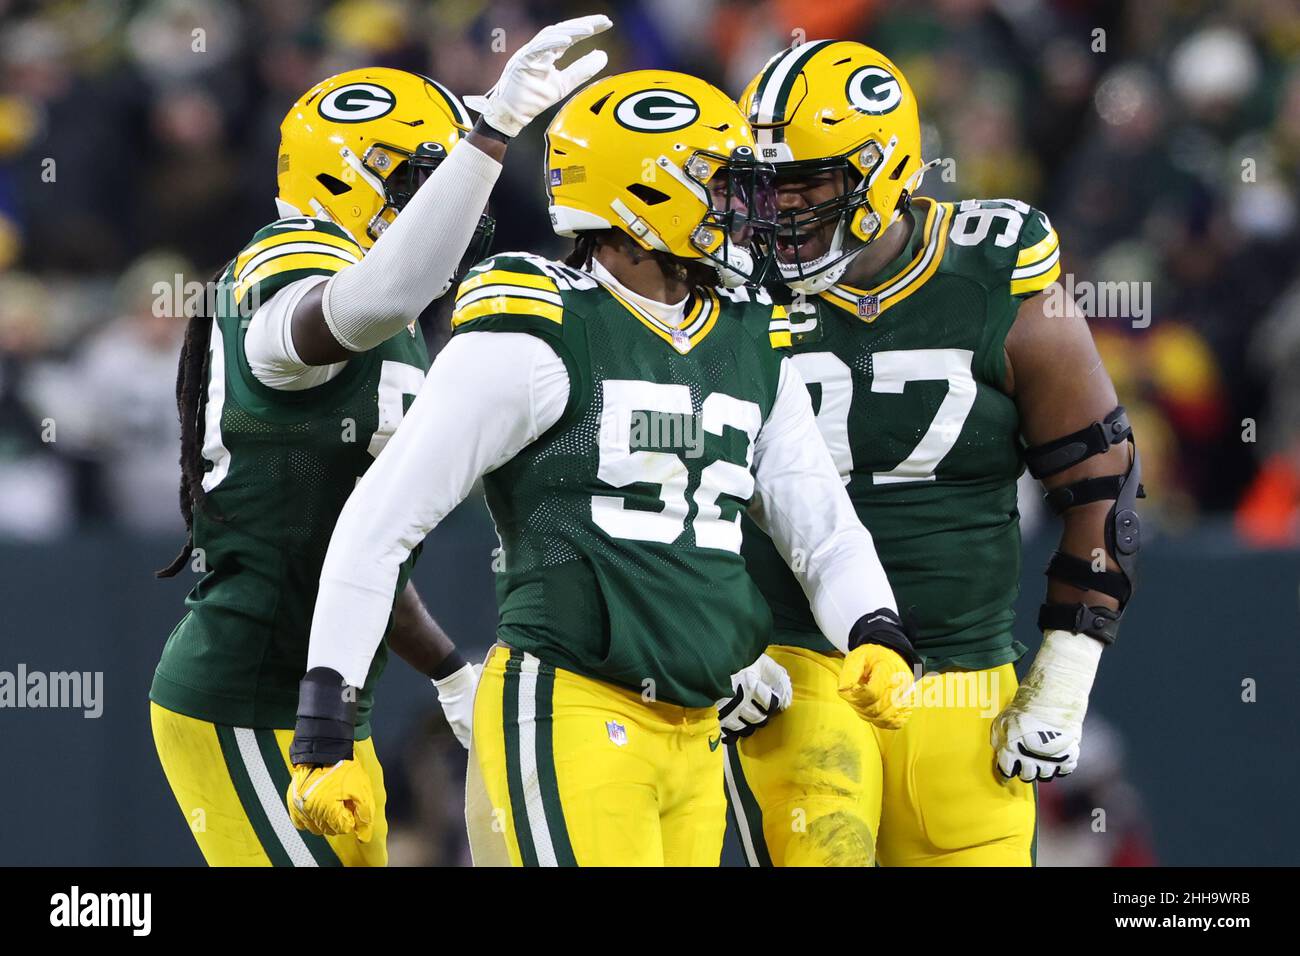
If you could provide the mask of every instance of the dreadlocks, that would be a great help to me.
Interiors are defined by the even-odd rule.
[[[657,250],[647,252],[626,233],[621,230],[611,229],[581,232],[576,239],[573,248],[563,262],[572,268],[588,269],[598,249],[603,245],[621,246],[630,256],[633,262],[639,262],[647,258],[654,259],[666,275],[673,277],[693,288],[709,288],[718,284],[717,271],[703,260],[688,260]]]
[[[564,260],[565,264],[571,267],[585,270],[589,267],[599,243],[598,240],[601,235],[608,235],[608,231],[600,233],[590,231],[580,232],[575,240],[573,249]]]
[[[183,547],[170,564],[154,573],[157,578],[174,577],[190,559],[194,545],[193,530],[193,514],[195,505],[203,507],[206,494],[202,486],[204,471],[201,442],[203,410],[201,398],[208,370],[210,342],[213,318],[204,314],[190,316],[187,326],[178,362],[176,385],[176,399],[181,428],[179,503],[187,531],[187,538]],[[215,282],[220,278],[220,273],[211,280]]]

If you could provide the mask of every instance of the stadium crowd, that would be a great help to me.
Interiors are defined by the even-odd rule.
[[[925,182],[937,198],[1016,197],[1047,211],[1063,240],[1064,268],[1079,290],[1087,283],[1129,283],[1149,310],[1095,315],[1094,332],[1141,439],[1153,518],[1173,532],[1207,513],[1234,513],[1241,538],[1262,547],[1300,544],[1300,101],[1300,15],[1288,0],[1195,0],[1139,3],[1032,0],[836,1],[639,0],[532,3],[465,0],[143,0],[116,3],[0,2],[0,535],[43,539],[104,522],[146,531],[176,529],[174,363],[182,325],[155,286],[206,280],[274,213],[276,127],[291,101],[322,76],[369,62],[426,72],[464,94],[490,85],[504,56],[546,20],[603,9],[614,17],[612,70],[655,65],[700,74],[735,95],[772,51],[821,35],[861,39],[886,51],[907,73],[923,106],[927,155],[945,160]],[[513,153],[495,196],[498,247],[562,251],[548,225],[537,163],[540,132],[531,129]],[[438,346],[446,308],[425,315],[426,335]]]

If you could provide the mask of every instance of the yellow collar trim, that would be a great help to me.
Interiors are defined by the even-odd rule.
[[[601,282],[602,287],[617,301],[644,325],[683,355],[705,338],[716,324],[720,308],[718,297],[712,290],[695,290],[691,297],[692,301],[679,327],[673,328],[622,296],[607,283]]]
[[[949,220],[952,214],[952,203],[932,202],[923,227],[926,237],[925,243],[910,262],[900,273],[871,289],[861,290],[842,284],[834,286],[819,295],[828,302],[848,312],[868,323],[874,322],[884,311],[903,300],[923,286],[936,272],[942,260],[946,246]],[[858,304],[867,297],[874,297],[877,305],[870,315],[862,315]]]

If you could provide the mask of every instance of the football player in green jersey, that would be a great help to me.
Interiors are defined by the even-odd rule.
[[[491,221],[483,213],[509,139],[527,122],[604,66],[604,53],[592,52],[561,72],[552,64],[570,44],[609,27],[605,17],[589,17],[545,29],[510,60],[497,88],[494,121],[475,125],[457,98],[433,80],[390,68],[358,69],[323,80],[292,106],[282,125],[278,172],[280,219],[261,229],[220,274],[216,314],[191,319],[178,372],[178,405],[183,425],[181,503],[191,538],[164,577],[190,564],[203,574],[186,600],[188,612],[169,637],[150,692],[153,733],[164,771],[205,858],[210,865],[383,865],[387,859],[383,780],[368,727],[373,688],[386,660],[381,646],[352,699],[357,758],[370,796],[366,818],[353,832],[325,839],[295,830],[282,796],[290,782],[289,752],[320,570],[337,515],[356,482],[384,447],[423,381],[429,358],[415,320],[447,288],[468,248],[477,259],[491,235]],[[426,612],[408,579],[414,555],[406,557],[381,599],[387,645],[433,680],[452,729],[467,747],[476,674]]]
[[[924,662],[912,720],[900,730],[865,727],[835,695],[838,654],[817,628],[798,580],[759,528],[746,525],[744,555],[776,618],[771,656],[792,676],[793,704],[778,722],[729,749],[729,796],[751,864],[1020,865],[1031,864],[1035,829],[1034,781],[1070,772],[1078,761],[1082,722],[1101,649],[1111,641],[1133,583],[1139,477],[1131,431],[1083,319],[1068,308],[1054,317],[1043,292],[1060,274],[1058,239],[1046,216],[1016,200],[940,202],[913,197],[923,172],[917,104],[903,75],[885,56],[859,43],[816,40],[775,55],[747,87],[740,103],[754,127],[760,156],[777,164],[779,223],[774,246],[781,279],[795,293],[790,308],[792,360],[813,392],[817,420],[859,515],[871,530],[902,609],[914,608],[915,644]],[[1017,689],[1013,664],[1025,651],[1011,633],[1020,572],[1016,481],[1026,463],[1065,520],[1039,623],[1046,637],[1023,685]]]
[[[322,570],[294,748],[318,748],[320,735],[350,745],[351,716],[338,703],[341,689],[363,682],[385,625],[386,601],[406,556],[481,477],[501,541],[498,638],[477,689],[467,815],[476,863],[539,865],[717,865],[725,826],[721,736],[747,734],[790,701],[784,673],[763,655],[772,620],[740,556],[742,511],[768,529],[784,559],[800,566],[817,625],[847,657],[843,670],[845,709],[886,726],[906,720],[913,653],[868,533],[858,520],[815,423],[808,392],[794,367],[772,344],[789,336],[784,309],[740,286],[758,273],[746,246],[754,217],[772,216],[769,171],[754,160],[752,133],[735,104],[703,81],[676,73],[641,71],[601,80],[576,93],[548,128],[546,172],[553,227],[577,243],[564,264],[521,253],[495,256],[473,270],[459,288],[452,335],[384,456],[367,472],[342,512]],[[357,808],[328,795],[308,799],[309,822],[350,827]]]

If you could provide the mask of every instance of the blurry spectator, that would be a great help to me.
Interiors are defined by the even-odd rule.
[[[180,432],[175,399],[175,375],[185,322],[177,316],[185,304],[173,302],[175,288],[197,279],[187,261],[171,253],[153,253],[134,263],[118,282],[115,297],[119,314],[106,327],[90,336],[68,364],[44,384],[42,405],[60,422],[60,440],[68,450],[99,465],[102,496],[115,523],[144,532],[177,531],[181,521],[177,505],[179,440]]]
[[[28,364],[48,349],[50,325],[45,321],[51,298],[41,282],[26,276],[11,274],[0,276],[0,535],[34,539],[50,538],[71,530],[76,517],[71,467],[58,455],[58,422],[40,413],[33,405],[28,387]]]
[[[1296,281],[1257,330],[1251,345],[1252,362],[1270,382],[1270,394],[1266,417],[1254,429],[1262,467],[1244,496],[1237,513],[1237,529],[1247,541],[1262,547],[1294,547],[1300,544],[1300,281]]]
[[[926,191],[940,199],[1013,196],[1047,211],[1062,239],[1064,269],[1077,280],[1149,282],[1152,309],[1148,328],[1097,317],[1093,329],[1139,432],[1153,517],[1178,525],[1243,503],[1239,528],[1251,542],[1296,545],[1300,402],[1281,347],[1256,345],[1270,360],[1248,360],[1248,342],[1279,303],[1300,254],[1300,12],[1287,0],[1080,4],[1069,0],[850,0],[819,4],[790,0],[436,0],[145,0],[120,5],[8,0],[0,43],[0,266],[37,276],[59,301],[92,298],[90,309],[52,309],[33,353],[5,358],[6,402],[40,389],[39,361],[83,338],[80,330],[103,322],[92,293],[152,247],[173,249],[210,273],[273,216],[278,123],[295,96],[329,73],[370,63],[426,72],[463,94],[484,90],[518,42],[551,18],[603,10],[619,24],[607,42],[614,70],[653,66],[697,73],[736,95],[765,60],[791,43],[836,36],[877,45],[903,67],[920,98],[927,156],[952,161],[926,179]],[[552,235],[536,163],[541,129],[525,134],[493,193],[498,246],[560,255],[568,244]],[[106,370],[135,352],[171,387],[167,335],[130,309],[93,345],[79,345],[74,361]],[[422,321],[434,349],[446,340],[446,302]],[[1241,441],[1243,418],[1258,421],[1260,442]],[[125,427],[104,400],[106,423],[86,435]],[[160,474],[174,465],[175,450],[159,442]],[[95,438],[94,461],[110,454]]]

